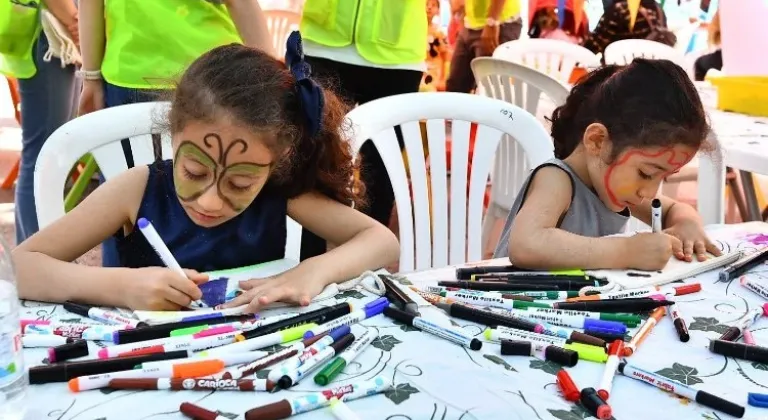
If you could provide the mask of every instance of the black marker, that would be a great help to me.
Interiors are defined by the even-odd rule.
[[[572,283],[573,287],[572,289],[552,284],[545,281],[540,282],[536,281],[531,281],[527,283],[510,282],[502,281],[470,281],[461,280],[457,281],[439,281],[438,286],[473,290],[511,292],[522,291],[549,291],[556,290],[560,291],[579,290],[587,285],[583,283]]]
[[[495,273],[516,271],[520,271],[520,269],[512,265],[505,265],[501,266],[486,266],[468,267],[456,268],[456,279],[463,280],[470,280],[473,275]]]
[[[382,281],[386,289],[385,296],[390,302],[392,302],[401,309],[407,312],[417,316],[421,315],[418,309],[418,304],[413,301],[403,290],[399,288],[389,276],[383,274],[379,274],[379,277]]]
[[[540,325],[529,320],[478,309],[458,303],[438,303],[434,305],[443,310],[450,316],[462,319],[491,327],[503,326],[531,332],[542,333]]]
[[[630,298],[626,299],[598,300],[591,301],[571,302],[557,302],[553,304],[554,308],[559,309],[578,310],[582,311],[597,312],[624,313],[635,313],[651,311],[658,307],[671,305],[675,302],[666,300],[658,300],[650,298]]]
[[[87,376],[134,369],[138,365],[149,362],[176,359],[185,359],[189,356],[189,352],[182,350],[178,351],[137,356],[120,357],[107,359],[98,359],[58,363],[48,365],[34,366],[29,369],[29,378],[30,384],[40,384],[58,382],[66,382],[74,378],[82,376]]]
[[[392,306],[389,306],[384,309],[383,314],[388,317],[395,320],[414,327],[424,332],[426,332],[472,350],[480,350],[482,347],[482,342],[478,339],[468,334],[460,328],[444,325],[440,325],[433,322],[406,312]]]
[[[759,346],[721,340],[712,340],[709,345],[709,349],[714,353],[722,355],[764,364],[768,364],[768,348]]]
[[[725,267],[719,274],[719,281],[724,282],[729,281],[742,275],[747,271],[767,261],[768,259],[768,247],[765,247]]]
[[[684,319],[680,315],[677,305],[674,303],[668,307],[668,312],[673,321],[674,326],[679,338],[681,342],[688,342],[690,338],[687,326]]]

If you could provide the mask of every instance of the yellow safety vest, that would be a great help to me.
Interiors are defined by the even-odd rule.
[[[201,0],[105,0],[106,46],[101,70],[105,81],[115,85],[130,88],[168,88],[197,57],[218,46],[242,42],[225,6],[214,2]]]
[[[484,27],[487,23],[488,13],[491,1],[489,0],[465,0],[465,16],[469,28],[476,29]],[[503,22],[508,20],[520,14],[520,0],[506,0],[500,16],[498,20]]]
[[[367,60],[375,64],[388,65],[419,63],[425,61],[428,32],[428,25],[424,0],[307,0],[304,6],[300,27],[303,38],[328,47],[342,47],[354,44],[359,54]]]
[[[40,1],[26,0],[19,0],[15,2],[8,0],[0,0],[0,73],[14,78],[27,79],[33,77],[36,73],[36,69],[32,55],[34,46],[41,30],[39,13]]]

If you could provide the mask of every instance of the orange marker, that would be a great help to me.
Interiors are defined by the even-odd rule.
[[[454,299],[440,296],[436,294],[425,292],[420,290],[415,287],[411,286],[411,289],[414,291],[425,300],[434,306],[438,303],[443,303],[450,304],[458,302]]]
[[[665,316],[666,310],[664,306],[654,309],[650,316],[640,328],[638,332],[624,348],[624,356],[626,357],[630,356],[635,352],[637,348],[660,320]]]
[[[215,374],[221,371],[225,368],[225,363],[221,360],[206,360],[204,361],[181,363],[153,367],[142,369],[138,369],[115,372],[89,376],[83,376],[72,379],[68,382],[69,389],[73,392],[83,391],[106,387],[108,386],[110,381],[114,379],[141,378],[190,378],[201,377]]]

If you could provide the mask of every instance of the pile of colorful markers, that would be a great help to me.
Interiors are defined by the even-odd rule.
[[[686,324],[674,300],[679,296],[701,291],[700,283],[674,284],[580,296],[579,291],[587,286],[602,287],[607,281],[577,271],[556,273],[521,271],[512,266],[481,266],[456,269],[456,280],[440,281],[437,286],[412,287],[419,295],[451,316],[491,327],[483,334],[488,341],[500,342],[501,355],[532,356],[568,367],[576,366],[578,359],[607,364],[599,386],[579,390],[564,369],[558,375],[558,383],[565,399],[579,402],[599,419],[611,418],[612,411],[608,403],[614,377],[618,374],[645,382],[736,417],[744,417],[744,407],[657,374],[621,359],[634,354],[653,329],[668,313],[681,342],[688,342],[690,338]],[[768,311],[767,305],[749,312],[736,322],[717,340],[712,340],[709,347],[714,353],[768,364],[768,349],[754,344],[748,328]],[[763,249],[725,268],[721,276],[740,276],[768,256]],[[766,407],[766,397],[759,394],[750,394],[748,400],[751,405]],[[629,342],[625,341],[627,329],[640,326]],[[735,342],[743,335],[745,344]],[[643,322],[641,314],[650,314]]]

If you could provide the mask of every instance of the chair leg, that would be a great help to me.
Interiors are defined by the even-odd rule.
[[[93,175],[99,167],[92,155],[89,154],[85,160],[85,166],[79,177],[65,197],[65,212],[69,212],[71,210],[78,204],[84,193]]]
[[[741,191],[738,181],[735,177],[730,177],[727,181],[728,186],[730,189],[731,194],[735,202],[743,222],[749,221],[749,215],[747,211],[746,203]]]
[[[6,177],[0,186],[2,189],[7,190],[11,189],[14,185],[17,179],[20,165],[20,158],[16,160],[16,161]]]

